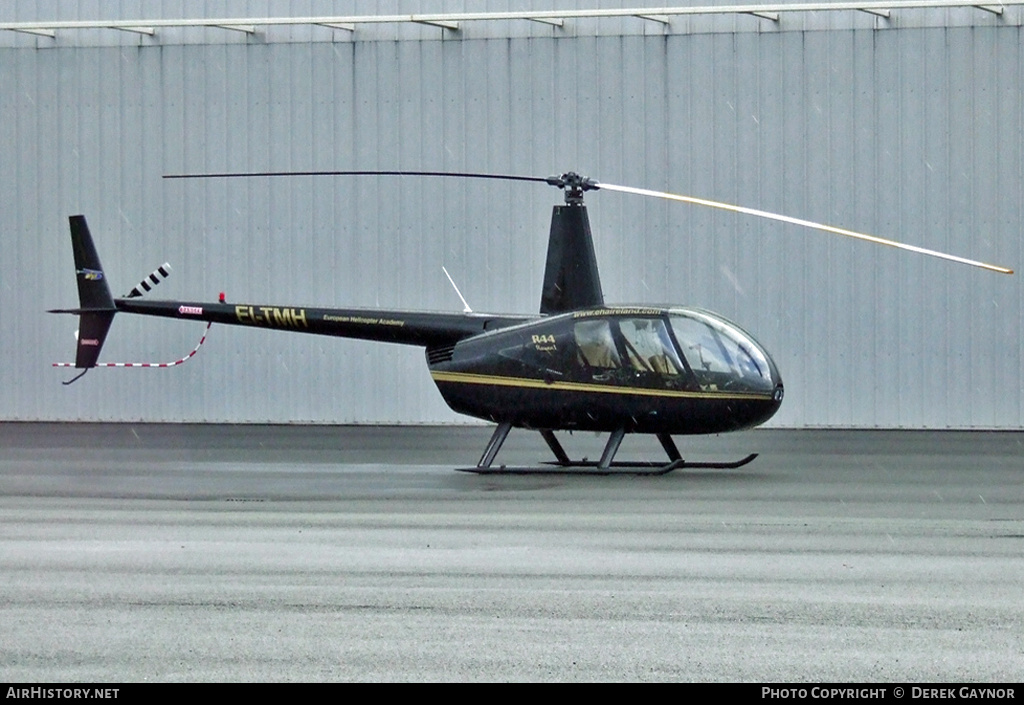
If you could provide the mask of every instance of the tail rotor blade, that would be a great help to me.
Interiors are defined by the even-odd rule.
[[[139,297],[152,290],[153,288],[170,275],[171,269],[169,263],[165,262],[144,279],[129,292],[124,298],[134,298]]]

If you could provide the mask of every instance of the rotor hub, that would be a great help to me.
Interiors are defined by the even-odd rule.
[[[592,179],[580,175],[574,172],[568,172],[561,175],[547,177],[546,182],[563,190],[565,194],[565,202],[569,205],[583,205],[583,192],[590,190],[598,190],[600,187],[598,183]]]

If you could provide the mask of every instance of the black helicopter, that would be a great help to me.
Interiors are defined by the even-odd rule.
[[[168,272],[165,264],[123,298],[113,298],[84,216],[69,217],[81,307],[51,311],[81,317],[75,367],[84,370],[73,382],[97,365],[132,366],[96,362],[116,312],[265,328],[421,346],[432,377],[447,404],[457,412],[498,424],[473,472],[665,473],[683,467],[737,468],[755,459],[756,453],[734,462],[684,462],[671,436],[716,433],[752,428],[770,419],[782,404],[785,386],[768,352],[740,327],[712,312],[689,307],[618,307],[605,305],[583,193],[600,189],[658,197],[763,217],[909,250],[1004,273],[1012,270],[818,223],[704,199],[602,183],[571,173],[548,177],[440,172],[337,171],[329,172],[278,172],[170,175],[164,178],[209,178],[335,175],[385,175],[481,178],[542,182],[563,190],[565,203],[553,208],[539,315],[507,316],[465,312],[449,313],[224,303],[141,299]],[[512,427],[538,430],[557,459],[545,469],[494,467],[496,456]],[[553,432],[568,429],[611,433],[599,461],[571,460]],[[655,434],[668,456],[667,464],[616,462],[615,456],[626,433]]]

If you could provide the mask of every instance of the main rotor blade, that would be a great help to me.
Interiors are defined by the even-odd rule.
[[[374,170],[314,171],[248,172],[203,173],[185,174],[167,174],[162,177],[166,179],[243,178],[262,177],[311,176],[413,176],[467,178],[548,183],[548,178],[541,177],[486,173],[449,172],[427,171]]]
[[[981,268],[998,273],[1012,274],[1014,270],[892,240],[802,219],[756,209],[699,198],[638,188],[598,182],[595,187],[601,189],[659,198],[720,209],[764,218],[854,238],[877,244],[885,245],[904,250]]]

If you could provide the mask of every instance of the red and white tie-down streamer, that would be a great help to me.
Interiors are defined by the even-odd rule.
[[[192,358],[199,350],[205,341],[212,322],[208,322],[205,330],[199,342],[192,351],[185,356],[175,361],[162,363],[136,363],[132,362],[122,363],[109,362],[103,363],[97,363],[95,367],[134,368],[166,368],[176,366],[181,364]],[[52,363],[52,367],[75,367],[75,363],[71,362],[60,362],[56,363]]]

